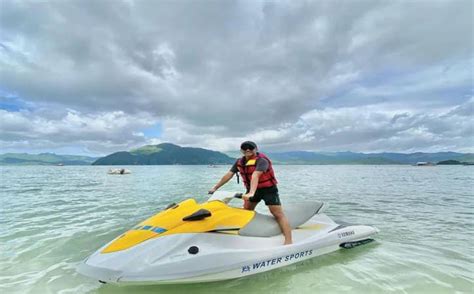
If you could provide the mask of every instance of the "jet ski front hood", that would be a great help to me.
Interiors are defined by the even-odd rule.
[[[230,258],[234,255],[241,255],[236,252],[239,246],[243,248],[242,244],[236,244],[232,251],[224,246],[228,244],[224,239],[219,242],[212,242],[210,238],[198,233],[184,233],[161,236],[138,244],[128,249],[103,254],[102,252],[108,245],[94,253],[83,262],[79,264],[77,269],[79,273],[106,282],[117,282],[121,280],[134,280],[134,276],[142,280],[164,280],[173,279],[196,275],[207,268],[219,266],[215,259],[225,260],[223,257]],[[199,248],[199,254],[191,254],[188,249],[194,245]],[[223,237],[230,237],[236,235],[217,234]],[[209,255],[213,256],[211,259]]]
[[[176,234],[214,232],[229,233],[236,233],[243,227],[253,219],[255,212],[229,206],[222,202],[217,200],[199,204],[193,199],[189,199],[177,204],[171,205],[166,209],[142,222],[130,230],[121,235],[105,246],[99,252],[103,254],[111,253],[128,249],[138,245],[148,240]]]

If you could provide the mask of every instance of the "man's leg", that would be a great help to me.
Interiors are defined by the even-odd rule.
[[[244,201],[244,206],[243,208],[247,210],[254,210],[258,203],[259,202],[252,202],[248,200],[249,201]]]
[[[285,245],[292,244],[292,239],[291,228],[287,219],[280,205],[268,205],[268,207],[270,211],[275,218],[278,223],[283,234],[285,238],[284,246]]]

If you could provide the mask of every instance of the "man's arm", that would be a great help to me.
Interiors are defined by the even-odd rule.
[[[219,188],[225,184],[233,177],[234,173],[232,171],[228,171],[220,180],[210,191],[209,189],[209,193],[211,193],[211,194],[218,190]],[[258,180],[257,183],[258,185]]]
[[[249,193],[245,194],[242,198],[247,199],[254,196],[257,189],[258,188],[259,178],[268,168],[269,167],[269,163],[266,159],[262,158],[258,158],[256,164],[256,169],[252,174]]]
[[[264,173],[261,171],[254,171],[251,178],[250,190],[249,193],[245,194],[242,198],[248,200],[248,198],[252,197],[254,196],[258,186],[259,181],[259,177]]]

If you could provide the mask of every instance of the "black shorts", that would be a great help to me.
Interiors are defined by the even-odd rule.
[[[265,205],[281,205],[281,203],[279,197],[277,186],[271,186],[273,187],[263,188],[257,189],[255,195],[249,199],[249,201],[254,203],[258,203],[262,200],[264,200]]]

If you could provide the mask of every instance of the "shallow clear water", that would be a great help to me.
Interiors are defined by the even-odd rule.
[[[221,282],[186,285],[123,287],[100,284],[75,272],[76,265],[98,248],[132,226],[173,202],[192,196],[201,201],[207,198],[206,192],[227,171],[228,167],[209,168],[205,166],[131,166],[132,175],[107,175],[108,166],[58,167],[27,166],[23,167],[0,167],[0,292],[5,293],[156,293],[213,293],[217,292],[238,293],[336,293],[349,291],[353,293],[470,293],[474,292],[474,252],[473,248],[474,188],[474,167],[460,166],[415,167],[411,166],[275,166],[283,204],[301,199],[315,199],[329,202],[330,206],[326,213],[334,219],[352,223],[375,225],[381,230],[376,242],[348,250],[342,250],[280,269],[245,278]],[[240,191],[242,187],[233,180],[221,190]],[[259,210],[266,211],[265,205],[259,204]]]

